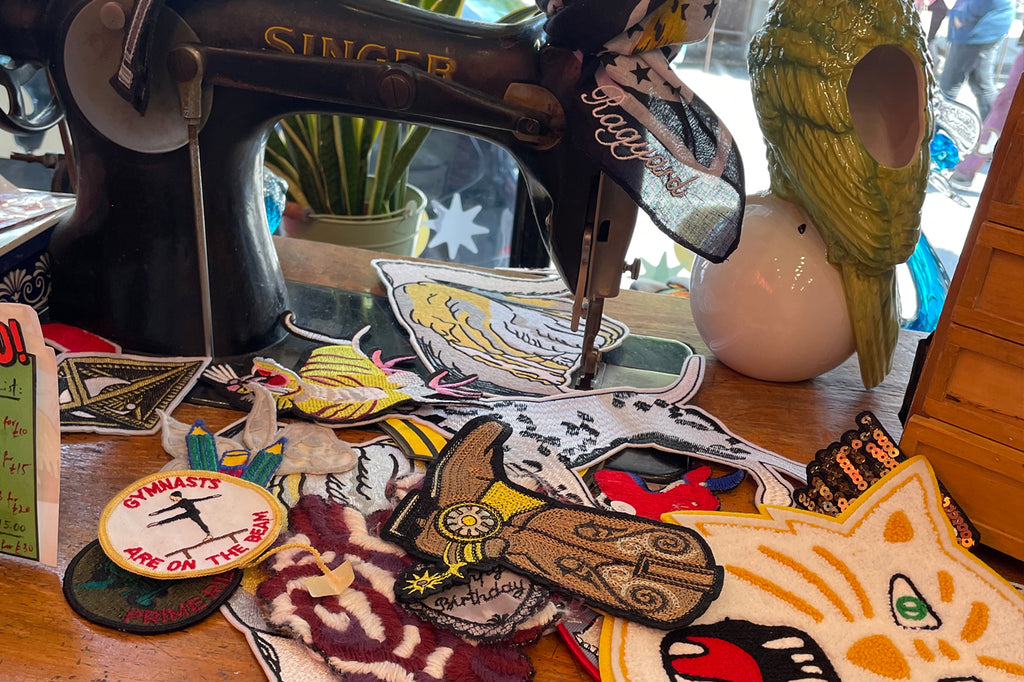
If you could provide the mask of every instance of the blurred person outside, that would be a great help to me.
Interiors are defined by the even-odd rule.
[[[974,151],[962,159],[956,166],[950,179],[950,184],[960,189],[968,189],[972,185],[975,175],[991,158],[994,146],[1002,130],[1024,68],[1024,47],[1018,53],[1013,62],[1005,83],[993,102],[989,114],[984,120],[979,142]]]
[[[926,42],[931,57],[934,62],[938,61],[938,51],[935,39],[941,26],[948,14],[948,7],[944,0],[916,0],[916,5],[919,12],[927,11],[930,16],[929,24],[927,29]]]
[[[1008,33],[1016,14],[1015,0],[957,0],[949,12],[948,36],[949,46],[939,83],[941,91],[947,98],[955,100],[966,78],[978,102],[979,114],[983,121],[988,117],[997,91],[994,74],[994,65],[998,44]]]

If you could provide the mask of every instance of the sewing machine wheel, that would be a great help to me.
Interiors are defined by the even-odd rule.
[[[91,125],[106,138],[128,149],[146,153],[162,153],[186,146],[188,139],[187,128],[181,112],[177,87],[165,67],[165,56],[173,45],[200,41],[188,25],[173,11],[163,7],[156,28],[152,52],[151,93],[147,112],[143,117],[126,101],[117,94],[109,82],[120,66],[124,27],[113,28],[118,22],[111,19],[112,4],[107,0],[93,0],[80,11],[71,24],[65,41],[64,62],[67,80],[75,102]],[[203,96],[203,121],[208,115],[212,101],[212,90],[206,89]]]
[[[0,59],[0,85],[6,90],[8,98],[8,112],[0,111],[0,129],[15,134],[31,134],[43,132],[57,124],[64,115],[64,111],[59,101],[51,96],[46,102],[34,102],[25,87],[43,67],[37,64],[20,63],[7,59]]]

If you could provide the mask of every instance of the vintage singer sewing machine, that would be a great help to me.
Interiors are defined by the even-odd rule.
[[[274,122],[287,113],[305,111],[349,113],[437,126],[486,138],[510,151],[519,162],[548,251],[577,301],[576,314],[586,320],[585,371],[592,374],[597,360],[592,341],[600,322],[603,299],[617,294],[637,205],[580,152],[566,133],[563,105],[577,76],[578,63],[569,50],[547,44],[540,16],[518,24],[482,24],[442,16],[384,0],[136,0],[5,0],[0,7],[0,51],[19,61],[44,64],[66,112],[78,178],[76,211],[52,234],[52,316],[112,338],[130,350],[168,354],[214,353],[222,358],[261,349],[279,337],[278,317],[288,306],[286,290],[266,223],[259,178],[263,143]],[[15,106],[0,121],[10,131],[40,125]]]

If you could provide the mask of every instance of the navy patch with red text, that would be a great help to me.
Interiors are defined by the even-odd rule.
[[[148,577],[127,571],[110,560],[103,551],[98,540],[94,540],[72,559],[64,573],[63,592],[70,606],[82,617],[94,623],[122,631],[137,634],[158,634],[182,629],[200,621],[216,611],[238,586],[242,576],[241,569],[200,577],[168,580]]]

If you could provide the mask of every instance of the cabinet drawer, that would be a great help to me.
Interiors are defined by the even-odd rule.
[[[952,314],[952,322],[1019,343],[1024,344],[1024,232],[986,221],[979,232]]]
[[[938,478],[962,507],[967,516],[980,532],[982,543],[1024,561],[1024,453],[926,417],[915,415],[908,420],[900,442],[900,449],[907,456],[923,455],[929,460]]]
[[[955,324],[950,326],[947,342],[938,352],[935,373],[926,393],[922,410],[925,415],[957,426],[968,431],[1015,448],[1024,447],[1024,346]]]
[[[987,208],[987,217],[1006,225],[1024,227],[1024,183],[1020,182],[1024,174],[1024,116],[1020,116],[1019,106],[1015,111],[1018,115],[1008,121],[994,151],[993,163],[985,188],[986,192],[990,192],[991,201]]]

